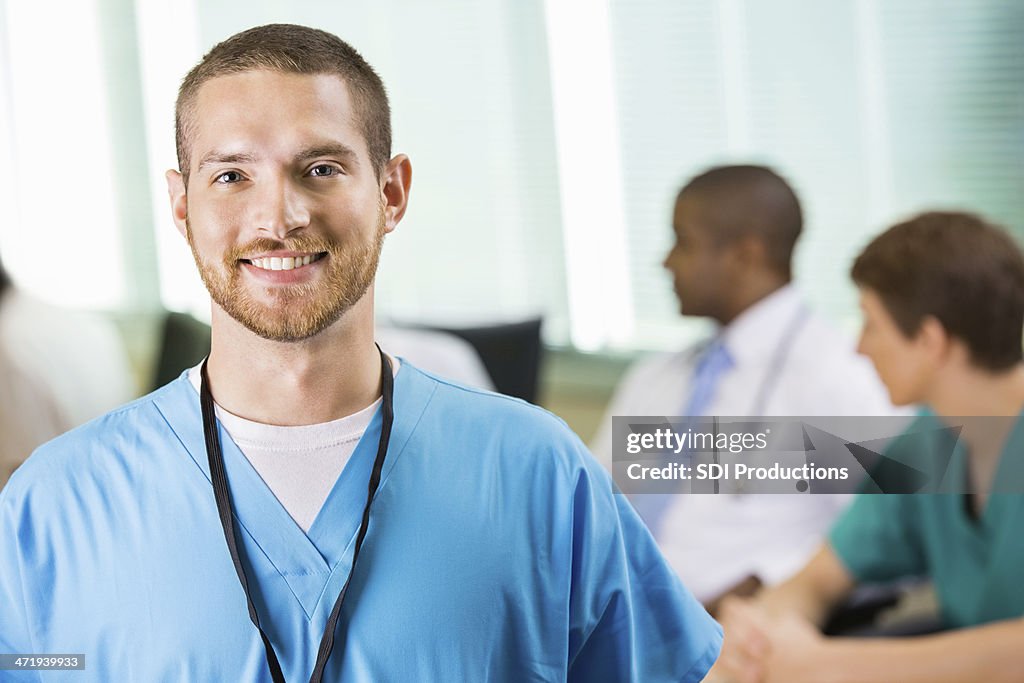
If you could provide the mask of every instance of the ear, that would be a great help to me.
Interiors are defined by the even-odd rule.
[[[177,228],[181,235],[187,238],[187,227],[186,223],[187,213],[187,200],[185,184],[182,175],[177,171],[172,169],[167,171],[165,174],[173,219]]]
[[[912,340],[924,357],[937,362],[947,361],[954,350],[954,340],[937,318],[931,315],[927,315],[922,320],[918,331]]]
[[[764,240],[754,235],[745,235],[736,240],[733,246],[734,251],[739,262],[742,267],[749,270],[762,267],[768,262],[767,253],[767,248]]]
[[[394,230],[404,215],[407,207],[411,185],[411,163],[407,155],[401,154],[391,159],[386,166],[381,179],[381,192],[385,215],[385,231],[390,232]]]

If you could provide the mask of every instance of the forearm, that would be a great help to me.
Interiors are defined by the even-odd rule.
[[[815,555],[800,572],[785,582],[761,592],[754,600],[766,613],[778,617],[788,614],[796,614],[821,629],[832,610],[848,596],[854,587],[854,581],[829,545],[824,543]]]
[[[1024,665],[1024,620],[1014,620],[932,636],[903,639],[864,639],[830,638],[825,641],[819,680],[834,683],[866,683],[898,680],[902,683],[960,683],[964,681],[984,681],[991,683],[1019,681]]]
[[[778,617],[789,614],[795,614],[805,619],[819,628],[822,627],[833,607],[832,601],[824,598],[808,582],[799,580],[795,578],[773,587],[764,590],[756,596],[754,602],[768,614],[773,617]]]

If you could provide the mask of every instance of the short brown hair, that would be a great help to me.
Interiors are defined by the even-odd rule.
[[[1022,360],[1022,329],[1024,325],[1024,258],[1014,240],[1002,229],[973,214],[954,212],[927,212],[892,227],[872,240],[854,262],[851,273],[854,283],[876,292],[900,329],[908,338],[916,334],[925,316],[934,316],[950,335],[964,341],[976,366],[994,371],[1006,370]]]
[[[353,101],[357,122],[365,138],[371,162],[379,175],[390,157],[391,149],[390,109],[384,85],[377,74],[356,50],[336,36],[324,31],[303,26],[287,24],[271,24],[252,28],[234,35],[213,47],[185,77],[179,89],[175,111],[176,150],[179,166],[187,187],[190,158],[188,144],[194,125],[194,104],[200,87],[207,81],[216,77],[256,70],[268,70],[299,74],[336,74],[344,80]]]

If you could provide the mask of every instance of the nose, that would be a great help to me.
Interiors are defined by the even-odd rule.
[[[265,180],[257,197],[252,198],[255,203],[253,218],[258,231],[263,236],[280,239],[287,237],[291,232],[309,226],[310,210],[303,192],[288,177],[278,177]]]
[[[688,269],[688,265],[680,252],[678,247],[674,246],[667,251],[661,263],[662,268],[675,279],[683,278]]]
[[[671,247],[665,254],[664,258],[662,259],[661,266],[665,269],[671,272],[674,272],[673,262],[674,258],[675,251],[675,247]]]

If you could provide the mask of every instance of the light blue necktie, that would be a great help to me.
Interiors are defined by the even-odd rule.
[[[720,338],[716,337],[704,350],[697,364],[693,375],[692,390],[683,414],[692,417],[700,417],[705,415],[713,400],[719,383],[722,377],[726,372],[734,367],[734,362],[731,355]]]
[[[733,359],[720,337],[715,337],[701,353],[694,370],[692,378],[692,389],[684,410],[684,415],[690,418],[697,418],[705,415],[713,400],[720,381],[724,374],[734,367]],[[652,533],[656,537],[668,506],[675,494],[651,493],[634,496],[634,506]]]

